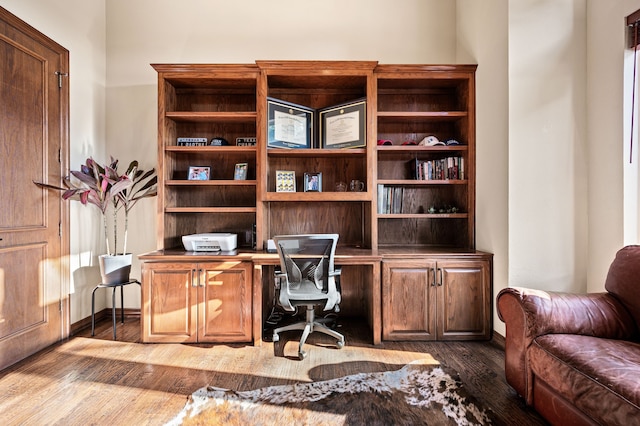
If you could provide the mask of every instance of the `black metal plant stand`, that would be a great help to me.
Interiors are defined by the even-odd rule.
[[[95,332],[95,293],[98,288],[112,288],[112,310],[113,332],[113,340],[116,340],[116,309],[115,296],[117,287],[120,287],[121,299],[121,323],[124,323],[124,286],[131,284],[138,284],[141,288],[141,283],[136,279],[130,279],[130,280],[123,282],[107,284],[103,283],[98,284],[93,290],[92,293],[91,318],[92,324],[91,336],[94,336]]]

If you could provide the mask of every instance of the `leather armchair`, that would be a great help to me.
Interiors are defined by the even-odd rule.
[[[640,423],[640,385],[640,352],[638,320],[640,316],[640,246],[628,246],[619,251],[610,268],[605,284],[606,292],[582,294],[561,293],[514,287],[503,289],[497,296],[498,317],[506,323],[505,357],[505,372],[508,383],[531,405],[553,424],[624,424],[627,415],[636,414],[635,421]]]

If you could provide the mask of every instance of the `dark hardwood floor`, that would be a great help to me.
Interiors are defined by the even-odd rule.
[[[426,358],[449,366],[457,371],[466,388],[487,408],[493,411],[500,425],[546,425],[544,421],[520,399],[504,380],[503,349],[491,342],[388,342],[375,347],[359,336],[370,336],[366,326],[347,322],[340,330],[345,334],[347,345],[341,350],[334,349],[324,337],[314,335],[307,347],[308,358],[303,361],[297,361],[296,334],[280,336],[284,352],[274,356],[274,345],[266,341],[262,346],[215,344],[139,344],[139,320],[134,317],[117,326],[118,340],[113,342],[111,320],[104,320],[97,325],[95,338],[90,336],[90,328],[82,330],[73,337],[0,372],[0,425],[159,425],[171,420],[183,407],[189,395],[198,388],[208,385],[239,390],[255,389],[265,386],[324,380],[356,373],[395,370],[412,361]]]

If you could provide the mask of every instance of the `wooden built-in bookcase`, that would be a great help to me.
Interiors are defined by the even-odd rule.
[[[250,261],[252,253],[264,253],[269,239],[278,234],[339,233],[338,250],[365,249],[380,266],[373,269],[381,281],[369,297],[377,307],[368,309],[369,316],[382,323],[372,327],[386,339],[460,339],[489,338],[491,331],[491,254],[475,251],[475,65],[385,65],[372,61],[257,61],[251,64],[153,64],[158,74],[158,188],[157,252],[146,261],[161,262],[165,250],[173,250],[168,262],[198,261],[184,253],[175,258],[182,248],[181,237],[188,234],[218,232],[237,233],[239,250],[249,254],[240,261]],[[317,125],[314,132],[315,144],[305,150],[267,147],[268,126],[267,100],[272,98],[316,110],[365,99],[365,146],[342,149],[323,149],[318,142]],[[456,174],[436,179],[415,179],[414,165],[439,162],[456,166]],[[276,192],[276,174],[279,170],[295,171],[297,192]],[[230,144],[223,146],[177,146],[178,137],[207,138],[222,137]],[[303,192],[303,174],[322,172],[322,192]],[[210,166],[211,179],[204,181],[187,180],[187,172],[191,166]],[[364,181],[364,192],[336,191],[336,182]],[[417,144],[429,135],[442,141],[455,140],[458,144],[427,146]],[[233,180],[236,163],[248,163],[247,180]],[[236,138],[256,137],[256,146],[236,146]],[[394,210],[384,210],[390,193],[395,199]],[[377,140],[391,140],[393,145],[378,145]],[[253,332],[259,329],[259,319],[254,319]],[[206,273],[194,269],[193,277]],[[247,330],[233,334],[247,337]],[[226,267],[217,263],[215,270]],[[366,288],[366,282],[355,287]]]

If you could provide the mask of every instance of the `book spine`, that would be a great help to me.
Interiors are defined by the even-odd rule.
[[[378,214],[383,214],[384,212],[384,193],[385,189],[383,184],[378,184],[377,189],[377,210]]]

